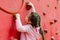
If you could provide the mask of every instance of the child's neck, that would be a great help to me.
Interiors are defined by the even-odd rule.
[[[32,24],[30,23],[26,23],[30,25]]]

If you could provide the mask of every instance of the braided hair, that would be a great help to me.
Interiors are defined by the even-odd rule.
[[[37,28],[35,27],[40,27],[39,32],[41,34],[42,38],[42,40],[44,40],[44,34],[42,28],[40,26],[40,22],[41,20],[39,15],[35,12],[31,12],[30,17],[29,15],[29,19],[31,22],[32,27]]]

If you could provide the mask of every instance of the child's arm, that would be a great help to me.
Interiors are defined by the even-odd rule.
[[[16,14],[16,27],[19,32],[27,32],[27,28],[23,26],[22,25],[20,18],[20,14]]]

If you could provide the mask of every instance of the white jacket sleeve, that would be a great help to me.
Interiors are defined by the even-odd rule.
[[[20,18],[20,14],[16,14],[16,27],[19,32],[27,32],[27,28],[23,26],[22,25]]]

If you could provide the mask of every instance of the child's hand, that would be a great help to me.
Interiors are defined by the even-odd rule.
[[[28,2],[28,6],[29,5],[33,7],[34,6],[32,2]]]
[[[18,13],[15,15],[17,19],[20,19],[20,14]]]
[[[15,20],[20,18],[20,14],[18,12],[17,14],[13,14],[13,17]]]

